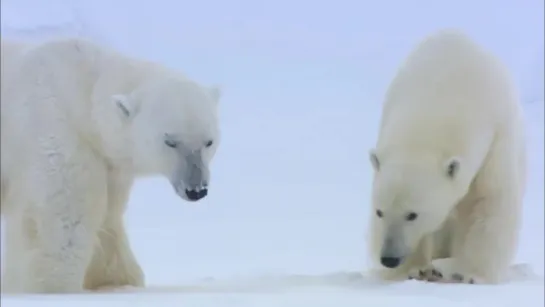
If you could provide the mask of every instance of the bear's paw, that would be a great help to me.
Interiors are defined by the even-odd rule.
[[[481,278],[468,273],[463,273],[461,270],[457,269],[453,258],[434,259],[428,266],[413,269],[410,272],[408,278],[418,280],[430,282],[443,283],[477,284],[482,283]]]

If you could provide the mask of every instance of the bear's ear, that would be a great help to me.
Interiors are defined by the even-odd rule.
[[[377,155],[376,154],[374,149],[373,149],[369,151],[369,158],[373,168],[375,171],[379,171],[380,167],[380,162]]]
[[[222,91],[220,87],[216,85],[209,88],[209,94],[213,101],[218,105],[222,95]]]
[[[446,163],[445,170],[446,174],[449,178],[453,179],[458,175],[461,163],[460,159],[457,157],[451,157]]]
[[[111,102],[113,103],[121,117],[126,120],[131,119],[136,115],[137,111],[136,107],[128,96],[121,94],[116,94],[111,96]]]

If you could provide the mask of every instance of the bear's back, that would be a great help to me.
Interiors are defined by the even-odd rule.
[[[446,156],[455,155],[468,155],[479,156],[485,152],[497,130],[511,124],[518,107],[515,88],[506,69],[497,58],[474,42],[466,35],[455,30],[443,30],[429,36],[417,45],[402,64],[387,91],[384,103],[378,145],[378,149],[401,151],[432,151]],[[479,154],[469,153],[477,150]]]
[[[479,106],[483,108],[482,112],[489,112],[499,108],[498,104],[510,103],[502,97],[511,96],[512,88],[512,83],[505,68],[496,57],[479,46],[464,34],[454,30],[443,30],[424,39],[409,55],[402,64],[387,92],[385,102],[385,109],[391,104],[407,103],[414,107],[431,108],[435,116],[445,112],[444,116],[458,112],[467,112],[466,116],[478,111]]]

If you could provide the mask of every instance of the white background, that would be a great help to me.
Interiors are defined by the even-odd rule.
[[[241,1],[127,1],[71,1],[3,0],[1,9],[2,35],[36,39],[64,35],[81,35],[133,55],[152,59],[176,68],[204,84],[220,84],[225,91],[221,103],[223,140],[212,168],[213,181],[209,197],[197,204],[186,203],[177,198],[168,182],[161,178],[142,179],[134,186],[126,219],[132,246],[146,273],[148,284],[159,287],[187,284],[209,277],[235,282],[239,275],[254,277],[273,274],[282,277],[275,283],[286,286],[294,283],[292,274],[311,274],[312,283],[320,283],[324,288],[310,288],[305,292],[251,295],[218,294],[185,296],[176,292],[173,296],[100,296],[100,300],[114,304],[153,304],[178,306],[179,299],[189,306],[270,306],[315,306],[329,302],[348,307],[375,304],[387,305],[457,302],[509,306],[524,299],[528,306],[543,306],[543,281],[501,286],[506,289],[439,287],[409,282],[387,288],[361,288],[345,293],[332,291],[336,279],[326,274],[349,272],[362,271],[366,264],[364,239],[368,212],[371,172],[366,152],[374,145],[382,96],[398,64],[420,38],[442,27],[462,28],[501,57],[511,70],[519,86],[528,116],[530,168],[529,188],[525,204],[525,221],[517,262],[531,263],[538,274],[543,275],[544,244],[543,177],[543,45],[543,1],[535,0],[379,1]],[[1,298],[3,306],[33,306],[44,302],[29,298]],[[72,305],[74,301],[60,297],[51,299],[53,306]],[[78,296],[79,304],[96,302],[96,297]]]

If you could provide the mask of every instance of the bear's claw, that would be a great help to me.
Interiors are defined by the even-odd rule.
[[[433,261],[428,267],[416,269],[412,271],[409,275],[408,279],[414,279],[422,281],[434,282],[447,283],[454,283],[475,284],[479,282],[477,278],[465,275],[452,270],[452,264],[450,259],[440,259],[439,261],[437,260]]]
[[[413,279],[423,281],[436,282],[440,281],[444,278],[443,277],[442,273],[434,269],[430,268],[422,268],[424,269],[420,269],[413,271],[415,272],[409,275],[409,279]]]

